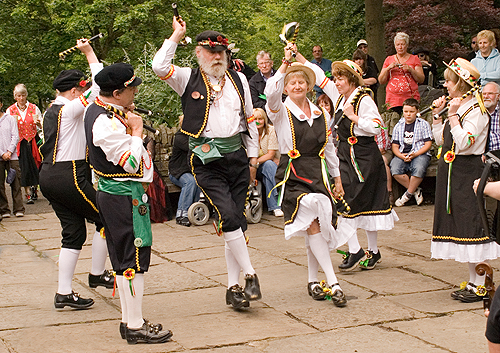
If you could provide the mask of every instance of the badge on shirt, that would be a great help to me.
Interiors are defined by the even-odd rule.
[[[201,95],[200,92],[196,91],[193,91],[191,95],[193,99],[197,100],[200,99]]]
[[[322,113],[320,111],[316,110],[315,110],[312,112],[316,115],[320,115]]]
[[[142,200],[145,204],[146,203],[148,202],[148,198],[147,194],[143,194],[142,196]]]
[[[142,216],[146,215],[147,211],[147,206],[145,205],[140,205],[138,209],[139,214]]]

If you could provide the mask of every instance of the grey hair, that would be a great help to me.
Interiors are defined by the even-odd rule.
[[[268,56],[270,60],[272,60],[271,55],[270,53],[263,50],[259,51],[256,57],[257,62],[260,59],[258,58],[263,58],[267,55]]]
[[[405,41],[405,42],[408,47],[409,43],[409,35],[403,32],[397,32],[394,38],[394,43],[395,45],[396,41],[401,40]]]
[[[26,86],[24,84],[20,83],[15,86],[13,93],[14,95],[19,94],[23,94],[23,93],[27,95],[28,94]]]
[[[491,85],[494,86],[498,94],[499,92],[500,94],[500,85],[495,82],[491,81],[493,82],[488,82],[484,87],[487,85]]]

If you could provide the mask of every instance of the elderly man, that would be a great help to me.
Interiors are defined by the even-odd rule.
[[[332,71],[332,61],[327,59],[323,58],[323,48],[319,45],[315,45],[312,50],[312,52],[314,59],[311,60],[312,63],[318,65],[324,72],[328,72]],[[317,86],[314,86],[314,90],[316,91],[316,98],[317,98],[323,94],[323,90]],[[328,77],[331,75],[327,75]]]
[[[261,108],[265,110],[266,98],[264,94],[264,91],[268,78],[272,77],[276,71],[273,67],[273,61],[269,52],[263,51],[259,51],[256,58],[258,67],[260,72],[256,74],[249,80],[249,86],[250,88],[253,106],[255,108]]]
[[[151,157],[142,142],[143,121],[141,117],[132,113],[134,97],[142,80],[134,75],[133,67],[125,63],[117,63],[104,68],[95,77],[95,81],[100,87],[99,95],[85,112],[85,131],[90,163],[99,178],[96,200],[100,216],[104,226],[109,255],[116,277],[122,312],[122,320],[119,327],[120,334],[129,344],[142,343],[163,343],[168,341],[172,335],[171,331],[163,329],[161,324],[153,325],[142,317],[142,302],[144,291],[144,273],[148,271],[151,254],[152,237],[148,199],[144,186],[153,181],[153,167]]]
[[[484,100],[485,107],[486,107],[490,116],[490,129],[489,144],[488,151],[500,150],[500,126],[499,111],[499,107],[498,103],[500,99],[500,85],[494,82],[488,82],[484,87],[482,93]]]
[[[171,64],[177,45],[186,32],[185,21],[178,22],[174,17],[173,22],[174,33],[164,43],[153,59],[153,71],[181,96],[184,118],[181,131],[189,136],[190,162],[197,183],[214,207],[219,220],[215,224],[217,233],[224,236],[225,244],[225,252],[228,274],[228,288],[226,292],[226,303],[236,309],[249,306],[249,301],[261,298],[259,282],[251,263],[243,232],[246,230],[246,221],[244,213],[246,196],[250,179],[254,180],[258,166],[257,159],[259,149],[257,128],[252,115],[251,95],[245,75],[227,69],[226,53],[228,41],[223,34],[213,31],[205,31],[196,36],[196,53],[200,67],[196,69],[185,67],[181,68]],[[243,270],[246,284],[243,292],[239,284],[239,274]]]

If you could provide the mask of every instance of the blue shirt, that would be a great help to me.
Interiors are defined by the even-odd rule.
[[[318,66],[325,72],[331,72],[331,69],[332,61],[324,58],[322,58],[320,63],[314,59],[310,62]],[[323,91],[319,87],[315,85],[313,89],[317,92],[323,93]]]
[[[415,124],[413,132],[413,140],[412,145],[411,152],[417,152],[423,147],[425,142],[432,140],[432,133],[431,128],[428,122],[421,118],[417,118],[415,121]],[[405,127],[406,123],[404,118],[401,118],[394,128],[393,133],[392,144],[398,144],[400,152],[403,152],[404,147]],[[431,155],[429,151],[426,151],[427,155]]]

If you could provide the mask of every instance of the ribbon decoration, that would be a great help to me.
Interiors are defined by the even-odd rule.
[[[131,294],[134,298],[135,294],[135,290],[133,285],[132,280],[135,276],[135,271],[133,268],[129,268],[123,272],[123,277],[129,281],[129,286]]]

